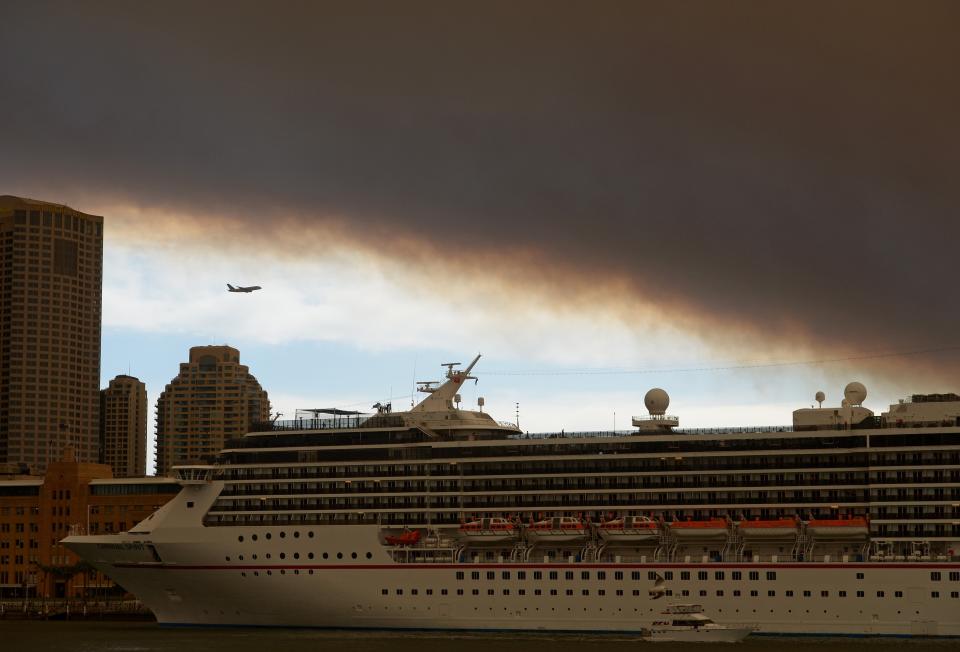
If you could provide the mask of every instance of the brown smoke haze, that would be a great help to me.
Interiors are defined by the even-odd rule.
[[[137,226],[141,235],[183,232],[213,248],[236,246],[286,257],[315,255],[321,242],[336,241],[428,271],[456,269],[474,282],[500,282],[515,301],[530,298],[638,323],[654,314],[749,359],[919,349],[960,343],[956,253],[960,247],[960,120],[960,5],[952,2],[741,3],[697,2],[549,3],[457,4],[280,2],[269,4],[8,3],[0,21],[0,191],[74,204],[82,211],[113,204],[173,217]],[[959,355],[897,359],[931,378],[957,378]]]

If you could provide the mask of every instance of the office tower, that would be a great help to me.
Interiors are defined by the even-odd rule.
[[[49,461],[59,459],[66,445],[74,446],[79,462],[97,462],[99,455],[99,393],[103,234],[103,217],[85,214],[62,205],[10,196],[0,196],[0,463],[27,464],[33,473],[43,473]]]
[[[145,384],[135,377],[124,375],[119,375],[110,381],[108,387],[101,391],[100,433],[101,439],[101,457],[103,462],[111,467],[114,477],[138,477],[146,475],[147,421],[147,397]]]
[[[249,429],[250,423],[268,420],[270,408],[268,396],[246,366],[240,364],[238,350],[228,346],[199,346],[190,348],[189,362],[180,364],[180,374],[168,384],[157,401],[157,437],[156,472],[158,476],[170,474],[172,465],[196,462],[220,451],[227,439],[244,435]]]

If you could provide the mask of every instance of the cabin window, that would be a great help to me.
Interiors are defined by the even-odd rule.
[[[542,580],[542,572],[540,571],[534,571],[533,575],[533,579],[536,580]]]
[[[489,570],[486,574],[486,579],[489,580],[494,580],[495,578],[495,572]]]
[[[725,572],[723,571],[719,571],[715,572],[715,579],[718,580],[724,580],[725,578]]]
[[[555,596],[558,594],[557,589],[552,589],[550,590],[550,594],[551,596]]]
[[[741,591],[738,589],[737,589],[733,591],[733,596],[736,597],[740,597],[741,595]]]
[[[471,573],[471,576],[472,580],[479,580],[480,578],[480,573],[476,571],[475,571]]]
[[[704,581],[703,580],[708,580],[708,572],[706,571],[699,571],[698,574],[698,580]]]
[[[857,593],[857,597],[861,598],[865,597],[865,595],[864,591],[860,590],[858,590]]]
[[[463,571],[460,571],[456,572],[456,579],[459,580],[463,580],[465,579],[465,575]]]
[[[604,580],[606,579],[606,575],[605,571],[598,571],[597,574],[597,579],[600,580]]]
[[[753,581],[759,580],[759,572],[757,571],[750,571],[749,574],[749,579]]]
[[[785,593],[786,597],[793,597],[794,595],[794,594],[793,590],[787,590]]]
[[[472,595],[479,595],[479,590],[477,589],[473,589],[472,591]]]
[[[502,574],[502,579],[505,580],[509,580],[510,578],[510,572],[508,571],[503,571]]]
[[[381,590],[381,594],[383,595],[387,595],[389,594],[389,590],[385,588]]]
[[[939,598],[940,596],[940,595],[939,591],[935,591],[931,592],[931,597],[934,598]]]
[[[903,596],[903,592],[901,591],[895,591],[894,596],[894,597],[898,598],[902,598]]]
[[[766,574],[766,579],[771,581],[775,581],[777,579],[777,575],[775,571],[768,571]]]
[[[624,573],[621,571],[615,571],[614,575],[614,579],[622,581],[624,578]]]
[[[742,575],[741,571],[733,571],[732,574],[732,580],[738,581],[742,579]]]
[[[461,589],[457,589],[457,595],[460,596],[464,595],[464,591],[461,587]]]
[[[624,594],[623,590],[621,589],[617,589],[616,591],[616,595],[619,596],[623,596]]]
[[[649,571],[648,574],[648,580],[656,580],[657,578],[657,572],[655,571]]]
[[[941,581],[941,572],[931,572],[930,577],[932,582],[933,581]]]
[[[634,596],[638,596],[640,595],[640,591],[636,589],[635,588],[632,592],[633,597]],[[684,595],[688,595],[688,592],[685,591]]]
[[[680,575],[680,579],[683,580],[690,580],[690,572],[688,571],[681,571]]]
[[[750,594],[752,598],[753,597],[758,597],[758,591],[756,590],[751,590]]]
[[[707,591],[705,590],[700,590],[699,593],[700,596],[703,597],[707,596]]]
[[[488,589],[487,594],[491,596],[494,595],[495,592],[494,589]]]
[[[847,597],[847,592],[844,590],[842,590],[838,592],[839,597]]]
[[[864,578],[864,573],[860,572],[856,573],[856,579],[861,580],[865,579]]]
[[[542,590],[540,589],[535,589],[534,591],[534,595],[538,596],[542,595]]]
[[[589,571],[582,571],[581,575],[581,579],[584,580],[588,580],[590,579],[590,575]]]
[[[885,595],[884,591],[880,590],[882,591],[877,591],[877,597],[880,598],[884,597]]]
[[[565,572],[565,579],[568,580],[573,580],[574,578],[574,574],[572,571],[569,571]]]
[[[605,596],[605,590],[603,589],[598,589],[598,591],[597,592],[599,596]]]

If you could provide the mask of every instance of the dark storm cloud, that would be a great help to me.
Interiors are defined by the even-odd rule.
[[[960,185],[960,40],[956,36],[960,7],[957,3],[749,3],[691,2],[438,4],[280,3],[265,4],[9,3],[0,11],[0,184],[4,193],[43,186],[53,199],[97,195],[190,214],[228,216],[270,237],[270,218],[295,214],[305,230],[332,215],[346,217],[356,233],[404,232],[457,255],[504,250],[530,252],[543,282],[543,264],[603,286],[606,278],[627,279],[633,298],[666,306],[705,328],[740,329],[844,350],[891,349],[956,342]]]

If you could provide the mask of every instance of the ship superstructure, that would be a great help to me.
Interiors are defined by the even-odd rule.
[[[332,411],[331,417],[267,423],[229,445],[212,463],[178,468],[183,491],[154,515],[123,535],[67,538],[66,544],[145,602],[161,622],[352,627],[621,631],[640,631],[669,599],[697,600],[722,624],[757,624],[761,633],[960,635],[960,396],[916,395],[877,417],[862,405],[867,390],[851,382],[840,407],[797,410],[792,427],[679,430],[679,418],[665,415],[670,398],[660,389],[647,393],[648,416],[634,418],[634,432],[528,434],[481,411],[460,410],[456,395],[480,357],[462,371],[449,364],[444,384],[423,383],[427,398],[407,412],[394,412],[386,405],[369,415]]]

